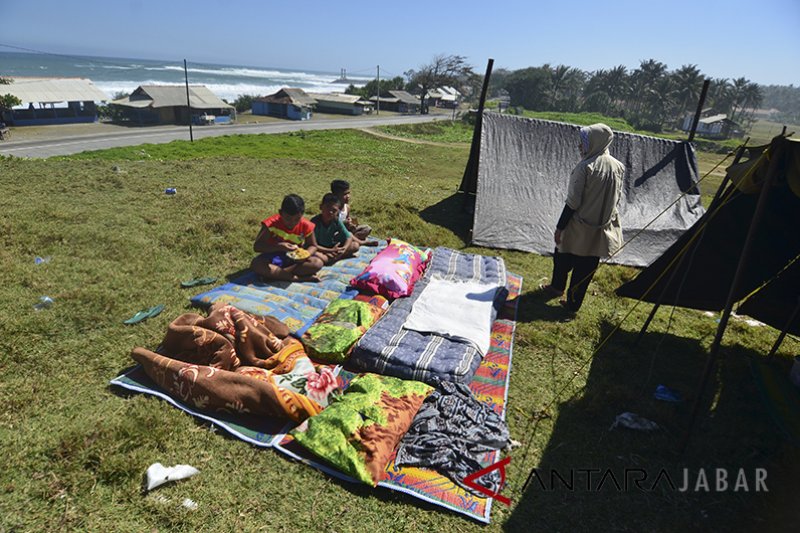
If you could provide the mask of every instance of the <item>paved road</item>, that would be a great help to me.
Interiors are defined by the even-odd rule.
[[[176,140],[189,140],[188,127],[158,127],[129,130],[111,133],[71,136],[58,139],[31,141],[0,141],[0,154],[34,158],[43,158],[74,154],[89,150],[98,150],[115,147],[132,146],[149,143],[155,144],[166,143]],[[254,124],[199,126],[193,128],[194,139],[217,136],[237,134],[272,134],[303,130],[343,129],[350,128],[364,128],[381,125],[417,123],[448,119],[449,115],[406,115],[355,117],[351,118],[296,122],[291,121]]]

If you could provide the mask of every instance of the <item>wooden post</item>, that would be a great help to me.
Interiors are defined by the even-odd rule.
[[[681,453],[685,452],[698,414],[701,401],[711,375],[735,300],[735,296],[738,290],[758,227],[766,207],[768,197],[777,173],[777,167],[781,158],[779,153],[770,153],[770,163],[749,228],[738,263],[716,334],[709,353],[703,374],[696,392],[696,396],[691,411],[689,424],[680,447]],[[774,151],[776,143],[774,139],[772,144],[767,150]]]
[[[187,63],[184,58],[185,81],[187,102],[187,107],[189,127],[190,137],[190,142],[193,142],[192,117],[191,106],[190,101],[188,79],[188,74]]]
[[[692,142],[694,138],[696,131],[697,126],[700,118],[707,93],[711,81],[707,78],[704,82],[703,86],[696,111],[688,138],[688,142]]]
[[[482,88],[471,145],[470,152],[466,168],[458,191],[468,193],[475,193],[476,191],[481,132],[482,126],[482,118],[491,74],[493,66],[493,60],[491,57],[488,61]],[[467,201],[468,196],[465,196],[465,206]]]
[[[786,335],[788,330],[798,315],[800,311],[800,296],[799,294],[797,304],[794,309],[781,332],[772,347],[768,355],[768,359],[772,359],[782,343]]]

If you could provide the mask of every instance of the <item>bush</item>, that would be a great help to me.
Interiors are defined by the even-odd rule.
[[[251,95],[240,95],[234,100],[233,105],[237,113],[241,113],[245,111],[249,111],[252,106],[252,101],[258,97]]]

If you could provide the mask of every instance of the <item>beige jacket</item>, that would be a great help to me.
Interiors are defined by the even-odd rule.
[[[620,248],[623,242],[617,207],[620,198],[625,168],[623,164],[610,155],[608,149],[613,139],[613,131],[603,123],[581,128],[585,157],[575,168],[570,176],[566,204],[575,211],[568,224],[562,233],[559,251],[580,256],[590,256],[605,257],[612,255]],[[588,149],[585,145],[588,136]]]

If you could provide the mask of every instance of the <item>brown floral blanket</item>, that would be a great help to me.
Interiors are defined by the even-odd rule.
[[[305,353],[300,342],[289,336],[288,328],[272,317],[257,317],[222,303],[211,307],[208,318],[192,312],[182,315],[172,321],[157,353],[137,346],[130,355],[142,365],[148,376],[175,399],[203,410],[283,417],[299,422],[320,412],[332,398],[339,394],[333,369],[328,366],[315,366]]]

